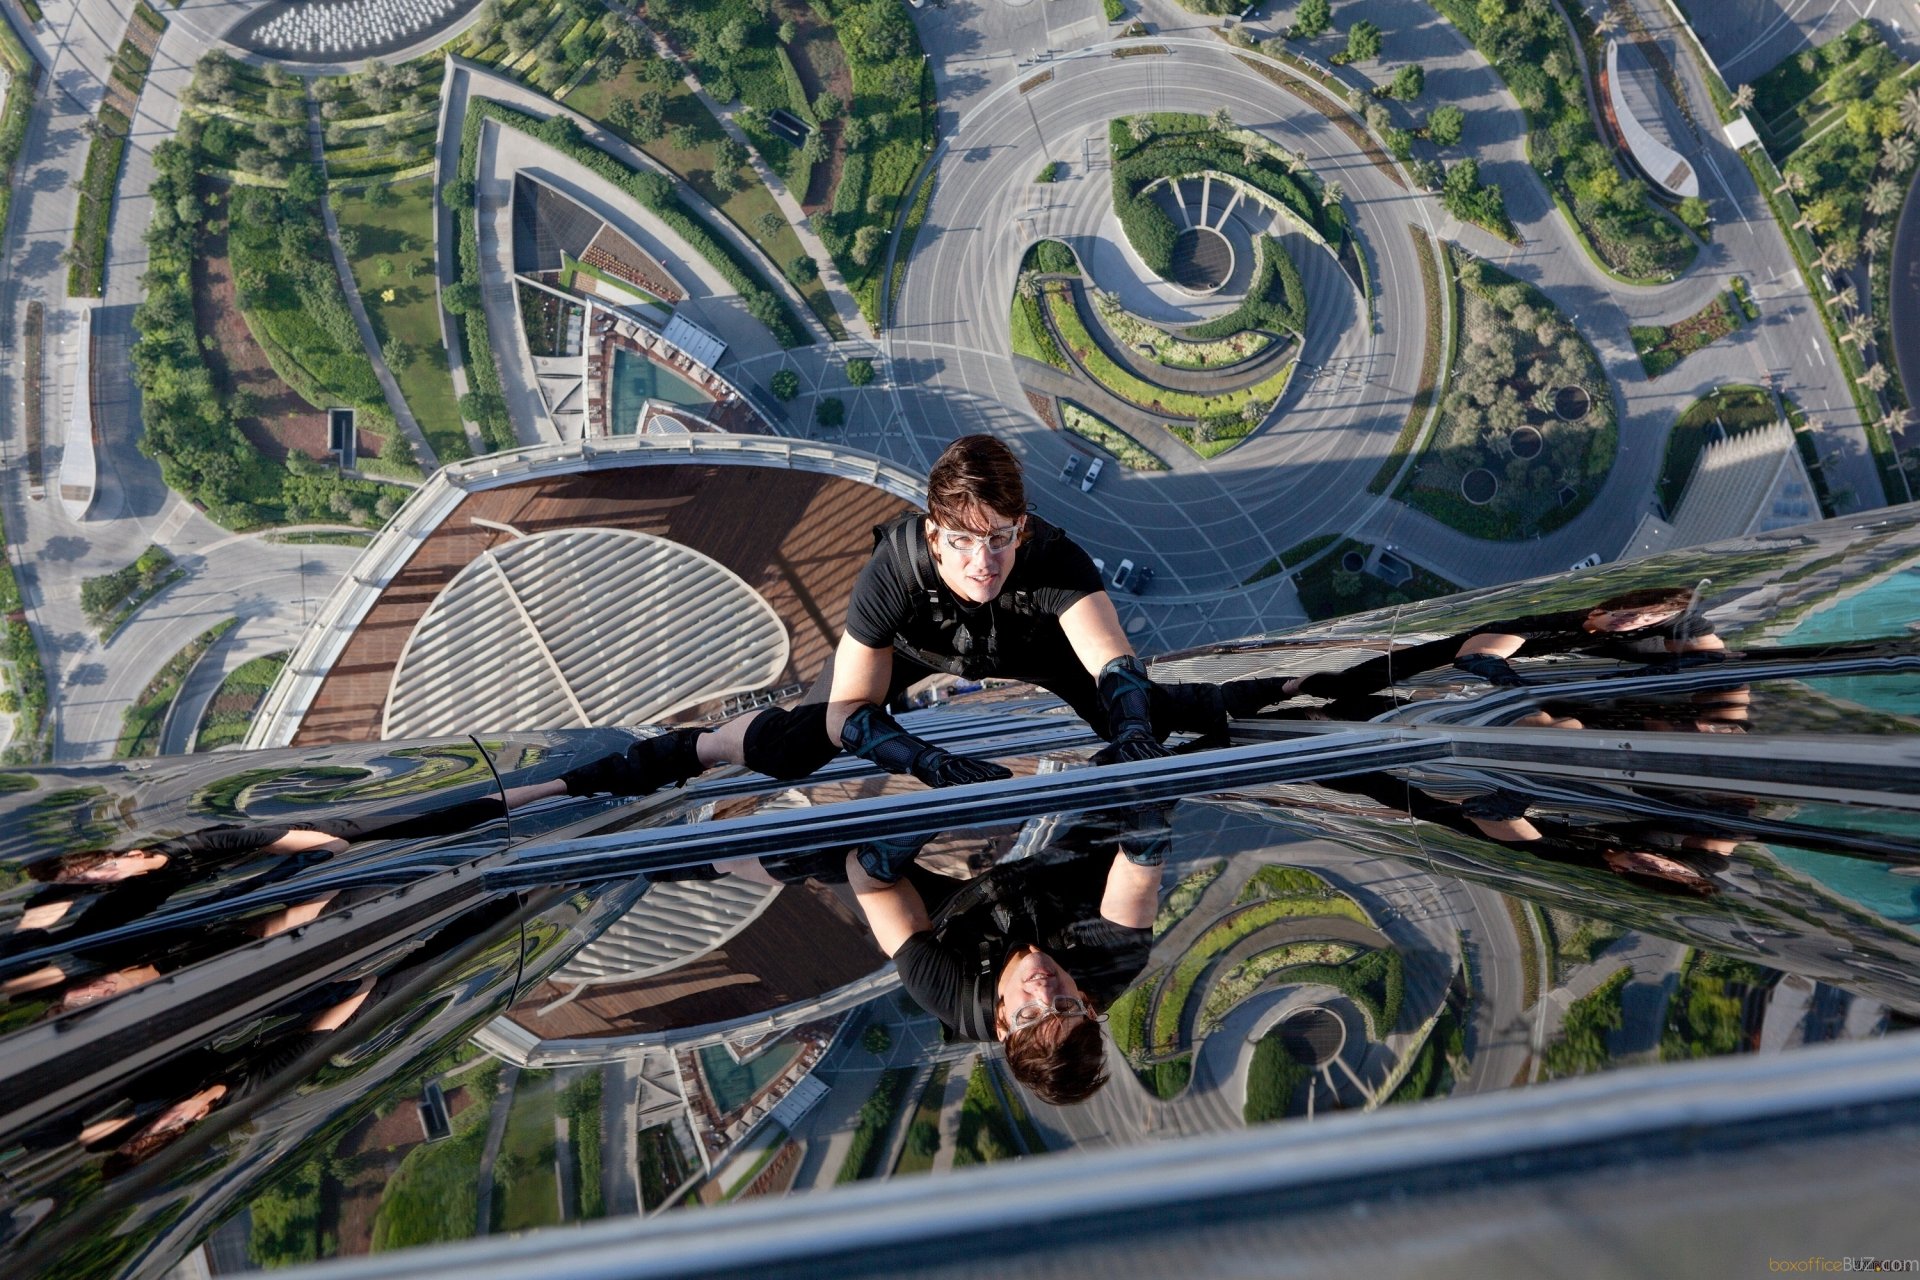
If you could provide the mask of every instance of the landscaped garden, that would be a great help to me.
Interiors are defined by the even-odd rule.
[[[1599,136],[1584,84],[1583,51],[1577,48],[1560,11],[1548,5],[1475,4],[1472,0],[1434,0],[1436,8],[1468,38],[1502,76],[1527,116],[1529,158],[1576,229],[1606,269],[1631,280],[1663,280],[1675,277],[1692,263],[1698,247],[1677,220],[1654,201],[1645,183],[1623,171],[1611,147]]]
[[[1719,295],[1694,314],[1670,326],[1631,326],[1631,336],[1645,372],[1650,379],[1658,377],[1674,368],[1687,356],[1734,332],[1742,323],[1744,316],[1741,301],[1731,290]]]
[[[1363,568],[1351,567],[1356,559],[1364,564],[1373,548],[1351,539],[1339,539],[1331,552],[1295,573],[1295,586],[1302,606],[1310,619],[1319,620],[1438,597],[1460,591],[1460,586],[1410,562],[1405,562],[1411,577],[1398,585]],[[1292,564],[1305,557],[1289,557],[1287,563]]]
[[[768,190],[747,167],[737,145],[729,144],[719,123],[681,79],[679,69],[642,42],[629,53],[622,42],[609,45],[566,98],[565,106],[602,124],[681,177],[761,248],[771,261],[786,267],[804,255],[801,242]],[[818,272],[799,280],[789,275],[815,315],[837,339],[846,335]]]
[[[188,675],[212,646],[239,622],[237,618],[227,618],[204,631],[172,657],[150,680],[132,704],[123,710],[123,725],[114,750],[115,759],[158,755],[166,720]]]
[[[358,288],[387,363],[439,462],[445,463],[469,457],[471,452],[460,418],[441,335],[438,298],[434,280],[432,182],[431,176],[394,183],[370,184],[356,193],[337,196],[336,215]]]
[[[210,751],[237,744],[243,740],[261,703],[284,667],[289,655],[283,652],[249,660],[228,674],[207,704],[190,749],[196,752]]]
[[[1758,386],[1725,386],[1695,402],[1680,415],[1668,436],[1657,492],[1658,501],[1670,516],[1675,513],[1702,450],[1713,440],[1764,428],[1780,420],[1772,395]]]
[[[1522,538],[1559,527],[1588,505],[1613,464],[1618,437],[1612,390],[1590,346],[1542,293],[1456,248],[1448,260],[1462,291],[1461,329],[1452,373],[1435,430],[1398,496],[1464,532],[1487,538]]]

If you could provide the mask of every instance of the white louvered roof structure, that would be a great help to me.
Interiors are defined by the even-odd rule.
[[[422,616],[395,667],[381,728],[388,738],[434,737],[473,731],[630,725],[659,720],[690,705],[764,687],[776,680],[790,658],[790,635],[771,605],[743,579],[711,558],[667,539],[620,529],[578,528],[520,537],[484,553],[460,571]]]
[[[649,887],[643,899],[591,943],[573,956],[550,980],[557,985],[634,981],[677,967],[720,946],[757,918],[780,890],[780,886],[755,883],[734,875],[710,881],[658,883]]]

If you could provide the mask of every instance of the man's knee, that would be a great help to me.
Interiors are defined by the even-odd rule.
[[[749,768],[780,780],[793,781],[807,778],[838,754],[839,748],[826,734],[827,704],[815,703],[788,709],[772,709],[759,713],[747,726],[743,742],[743,763]]]

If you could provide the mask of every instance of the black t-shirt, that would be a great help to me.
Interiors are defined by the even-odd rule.
[[[996,600],[976,605],[960,601],[940,579],[925,542],[925,515],[909,514],[877,529],[875,551],[858,577],[848,607],[846,633],[870,648],[894,648],[932,669],[968,676],[1034,674],[1062,651],[1071,652],[1057,619],[1074,603],[1103,589],[1100,573],[1087,553],[1056,527],[1036,516],[1028,516],[1029,539],[1016,550],[1014,566]]]
[[[991,1007],[999,974],[1011,952],[1030,943],[1060,964],[1099,1009],[1106,1010],[1145,968],[1152,942],[1152,929],[1124,927],[1099,915],[1111,858],[1044,851],[1033,858],[997,866],[961,889],[937,915],[932,929],[910,935],[893,957],[904,987],[916,1002],[939,1019],[955,1039],[992,1040]]]

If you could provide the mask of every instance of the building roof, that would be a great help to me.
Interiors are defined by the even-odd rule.
[[[480,724],[505,730],[633,724],[654,721],[697,703],[767,686],[788,666],[790,644],[780,617],[755,589],[713,558],[664,538],[631,530],[574,527],[520,538],[483,551],[441,591],[414,629],[395,671],[382,728],[384,737],[416,738],[455,735]]]
[[[1666,123],[1664,112],[1665,90],[1637,43],[1609,41],[1607,85],[1610,104],[1622,134],[1636,163],[1660,186],[1678,197],[1697,197],[1701,190],[1695,167],[1678,151],[1678,143]]]
[[[1635,556],[1745,536],[1806,523],[1821,517],[1812,482],[1798,453],[1791,428],[1782,423],[1728,437],[1703,448],[1671,521],[1645,516],[1622,556]]]

